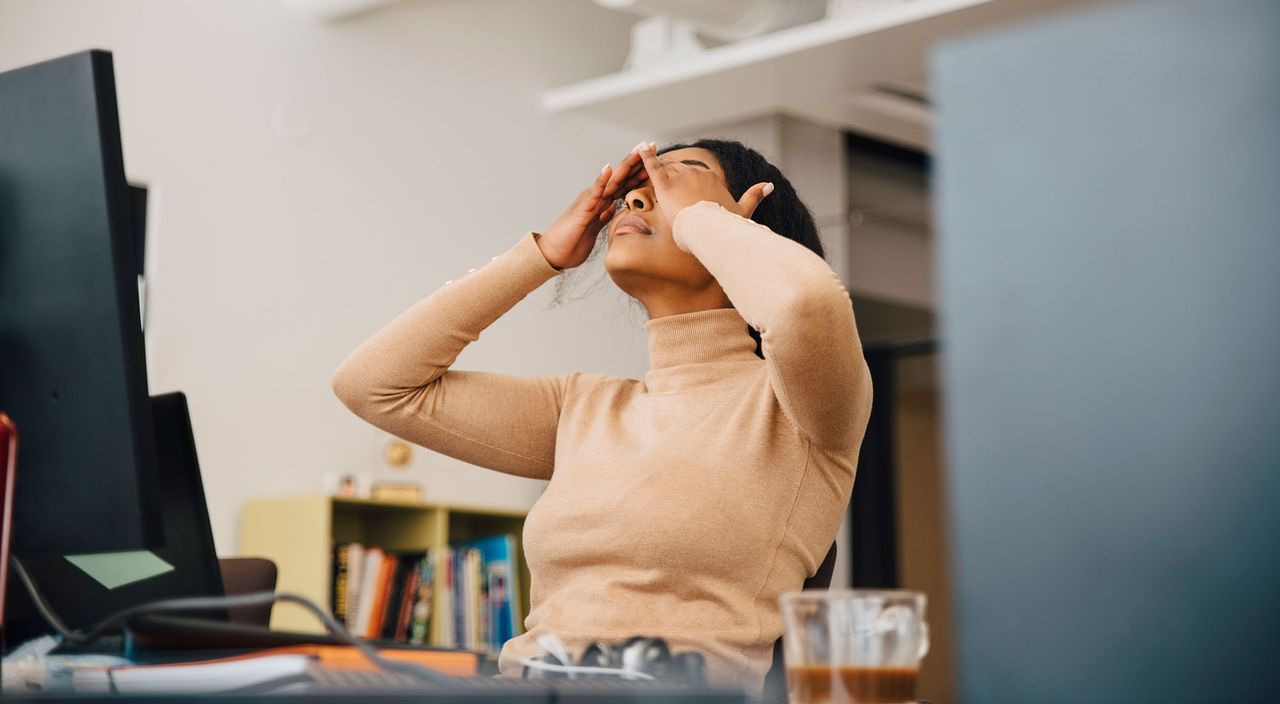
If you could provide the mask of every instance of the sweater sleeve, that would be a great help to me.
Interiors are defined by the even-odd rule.
[[[333,391],[350,410],[375,426],[424,447],[476,465],[519,476],[547,479],[552,473],[559,414],[578,374],[532,377],[449,369],[466,345],[477,340],[483,330],[559,271],[550,265],[537,246],[537,234],[530,232],[509,250],[426,297],[393,320],[352,352],[332,376]]]
[[[715,278],[742,317],[759,332],[770,383],[783,410],[797,428],[819,446],[833,451],[859,447],[871,409],[871,380],[855,324],[851,298],[838,276],[822,258],[801,244],[708,200],[681,209],[672,223],[675,245],[695,256]]]

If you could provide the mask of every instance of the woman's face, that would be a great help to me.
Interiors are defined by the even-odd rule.
[[[627,293],[642,300],[658,286],[664,283],[700,290],[714,283],[714,278],[693,255],[680,249],[673,240],[671,226],[657,204],[652,184],[647,180],[639,186],[620,196],[617,211],[606,229],[607,249],[604,261],[605,268],[618,286]],[[685,148],[664,152],[659,158],[679,164],[684,168],[706,169],[717,175],[722,183],[726,181],[722,167],[711,151],[699,148]]]

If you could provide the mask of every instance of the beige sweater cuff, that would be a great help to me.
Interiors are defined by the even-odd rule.
[[[519,266],[519,270],[527,275],[530,289],[536,288],[546,281],[564,272],[552,266],[541,252],[536,239],[539,233],[529,231],[504,255],[512,257]]]

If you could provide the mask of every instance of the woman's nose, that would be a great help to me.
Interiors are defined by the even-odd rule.
[[[626,194],[625,201],[627,207],[632,210],[642,211],[651,210],[654,204],[653,194],[650,187],[635,188]]]

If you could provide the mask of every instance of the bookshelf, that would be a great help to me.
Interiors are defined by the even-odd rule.
[[[418,552],[445,547],[451,541],[505,534],[515,534],[519,557],[521,614],[528,614],[530,577],[520,542],[525,516],[520,512],[440,504],[390,502],[322,495],[308,495],[248,501],[244,506],[241,520],[240,555],[267,557],[276,563],[278,570],[277,590],[303,595],[326,609],[330,608],[334,546],[355,541],[397,552]],[[324,627],[309,613],[294,604],[278,604],[273,610],[271,625],[274,629],[321,633]],[[431,643],[441,643],[440,624],[437,618],[432,626]],[[437,573],[434,594],[441,594],[443,575]]]

